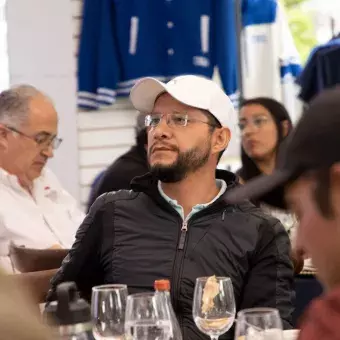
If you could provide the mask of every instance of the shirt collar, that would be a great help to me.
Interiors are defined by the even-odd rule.
[[[21,192],[25,190],[23,188],[20,184],[17,176],[9,173],[5,169],[1,168],[0,169],[0,182],[10,186],[13,189]],[[33,181],[31,190],[34,192],[40,184],[40,183],[44,182],[45,173],[45,169],[43,169],[41,175]],[[50,192],[52,188],[47,187],[45,188],[48,188],[48,192]]]
[[[216,179],[216,184],[220,189],[219,193],[209,202],[208,203],[198,204],[193,207],[193,210],[202,209],[207,207],[214,203],[214,202],[224,194],[227,188],[227,185],[225,181],[220,179]],[[171,198],[167,195],[165,193],[163,190],[161,185],[161,181],[158,181],[158,190],[160,194],[168,203],[174,207],[178,207],[179,205],[177,201]]]

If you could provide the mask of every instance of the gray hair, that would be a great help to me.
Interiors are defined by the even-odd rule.
[[[37,96],[42,95],[48,100],[50,99],[44,94],[33,86],[24,84],[13,87],[0,93],[0,124],[7,125],[15,127],[19,127],[26,123],[28,118],[29,112],[29,106],[31,99]]]

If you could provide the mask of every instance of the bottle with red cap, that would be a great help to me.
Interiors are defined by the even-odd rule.
[[[170,339],[173,340],[182,340],[182,336],[178,321],[172,306],[170,296],[170,281],[166,279],[161,279],[163,280],[156,280],[154,283],[154,288],[157,294],[162,294],[163,297],[169,309],[170,316],[171,322],[171,329],[172,333]]]

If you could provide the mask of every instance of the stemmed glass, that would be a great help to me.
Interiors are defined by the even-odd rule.
[[[112,284],[114,285],[106,285],[96,286],[92,288],[92,294],[91,311],[93,323],[93,335],[96,340],[111,339],[124,339],[124,332],[125,316],[126,302],[128,294],[127,285]]]
[[[237,315],[237,320],[235,334],[235,340],[283,340],[282,324],[280,316],[278,310],[273,308],[252,308],[250,309],[241,310]]]
[[[169,310],[164,299],[163,299],[161,295],[152,293],[143,293],[139,294],[128,295],[126,311],[125,334],[127,340],[169,340],[171,336],[171,323]]]
[[[204,333],[210,336],[211,340],[216,340],[230,329],[233,324],[235,317],[235,303],[232,283],[229,277],[217,277],[213,276],[211,277],[205,277],[197,278],[194,292],[193,311],[193,318],[199,330]]]

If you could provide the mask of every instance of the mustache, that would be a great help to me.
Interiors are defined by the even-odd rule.
[[[169,150],[178,152],[179,151],[178,148],[172,145],[156,143],[154,144],[150,147],[149,152],[151,155],[155,150],[156,149],[160,149],[162,148],[167,149]]]

